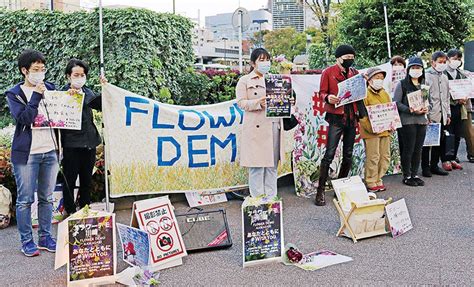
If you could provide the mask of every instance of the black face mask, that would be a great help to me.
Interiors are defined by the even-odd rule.
[[[341,65],[346,69],[349,69],[354,63],[354,59],[343,59],[343,61]]]

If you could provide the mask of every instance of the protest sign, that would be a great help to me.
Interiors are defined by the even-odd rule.
[[[394,130],[398,128],[402,127],[396,103],[392,101],[391,103],[367,106],[368,115],[372,128],[373,133],[380,133],[384,131]]]
[[[470,98],[474,98],[474,87],[471,79],[456,79],[454,80],[449,80],[449,89],[452,99],[455,100]]]
[[[115,226],[115,214],[100,211],[90,210],[87,206],[72,215],[58,225],[58,237],[55,258],[55,269],[67,264],[67,278],[68,286],[83,286],[94,283],[113,283],[116,272]]]
[[[255,199],[248,197],[242,205],[242,224],[243,246],[243,267],[274,261],[280,261],[282,256],[284,243],[283,234],[282,201],[264,200],[260,198]]]
[[[48,128],[50,127],[59,129],[80,130],[82,122],[82,111],[84,99],[84,94],[79,93],[72,95],[65,91],[44,91],[44,98],[40,103],[37,116],[35,118],[32,128]]]
[[[341,100],[339,103],[334,106],[338,107],[361,100],[366,98],[366,91],[367,89],[366,82],[361,73],[357,75],[352,77],[342,82],[338,83],[338,93],[337,97]]]
[[[429,123],[427,127],[424,142],[424,146],[439,146],[440,144],[441,130],[441,124],[439,123]]]
[[[293,265],[304,270],[313,271],[321,269],[329,266],[343,263],[352,261],[353,259],[350,257],[338,254],[334,252],[326,250],[323,250],[314,252],[302,255],[302,258],[297,262],[291,262],[286,254],[283,259],[285,265]],[[289,246],[297,250],[296,246],[288,245],[287,250]]]
[[[422,90],[418,90],[407,94],[408,101],[409,105],[409,107],[415,110],[420,110],[424,108],[428,108],[429,106],[428,97],[426,93]]]
[[[142,230],[132,227],[117,223],[117,229],[120,237],[123,254],[123,260],[129,264],[133,266],[138,266],[143,267],[149,265],[150,255],[150,241],[149,234]]]
[[[393,66],[392,68],[391,87],[391,92],[393,93],[395,89],[398,82],[406,77],[406,71],[404,67],[402,66]]]
[[[405,199],[400,199],[402,200],[397,201],[386,206],[386,212],[392,235],[395,238],[405,233],[413,228],[412,224],[406,204]]]
[[[221,191],[210,191],[206,192],[186,192],[185,195],[187,200],[190,207],[194,207],[207,205],[219,203],[226,202],[227,200],[226,194]]]
[[[150,236],[150,244],[151,258],[150,265],[170,263],[187,255],[185,247],[170,200],[166,197],[162,197],[140,202],[135,202],[134,207],[134,212],[140,229],[146,231]]]
[[[265,76],[266,92],[266,117],[271,118],[287,118],[291,117],[291,107],[290,98],[292,98],[292,90],[291,79],[290,75],[276,75],[268,74]]]

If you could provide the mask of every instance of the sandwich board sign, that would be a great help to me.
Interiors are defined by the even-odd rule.
[[[242,206],[243,262],[243,266],[245,267],[268,262],[276,261],[280,262],[284,251],[283,232],[282,201],[276,201],[259,198],[253,199],[249,197],[244,202]]]

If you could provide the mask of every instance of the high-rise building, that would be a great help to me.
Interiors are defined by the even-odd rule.
[[[31,10],[44,9],[51,10],[52,7],[55,10],[66,12],[71,12],[81,10],[84,8],[81,5],[81,0],[0,0],[0,7],[12,10],[17,10],[24,9]]]
[[[205,16],[205,27],[213,33],[215,40],[223,39],[232,40],[238,40],[238,31],[233,27],[232,22],[232,17],[233,13],[225,13],[212,16]],[[243,34],[243,39],[248,40],[252,38],[256,32],[267,30],[272,30],[272,16],[269,11],[264,9],[249,11],[250,23],[249,27]]]
[[[304,5],[297,0],[268,0],[268,7],[272,14],[273,25],[273,29],[279,29],[288,27],[292,27],[296,29],[296,31],[301,32],[305,31],[305,16]]]

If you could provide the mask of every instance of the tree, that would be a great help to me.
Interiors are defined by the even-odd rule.
[[[420,51],[445,50],[454,47],[460,47],[469,35],[469,26],[472,25],[473,17],[470,11],[473,0],[387,0],[387,8],[392,55],[410,56]],[[341,6],[341,19],[338,24],[342,40],[354,46],[359,57],[368,60],[374,60],[379,63],[388,59],[388,55],[385,30],[385,24],[383,8],[383,2],[376,0],[347,0]]]
[[[335,25],[337,21],[338,8],[340,5],[335,5],[335,1],[327,0],[299,0],[300,3],[305,6],[310,8],[313,13],[320,24],[320,27],[323,38],[323,42],[318,44],[318,47],[325,50],[325,56],[327,56],[323,60],[326,66],[328,60],[332,54],[333,44],[337,36]],[[341,2],[338,0],[337,4]]]
[[[295,56],[302,54],[306,51],[306,33],[299,33],[293,28],[284,28],[272,31],[271,31],[264,35],[264,44],[266,49],[274,56],[284,54],[288,60],[292,61]]]

